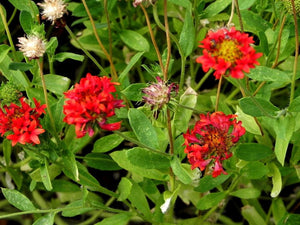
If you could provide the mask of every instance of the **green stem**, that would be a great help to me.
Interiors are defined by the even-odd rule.
[[[8,22],[7,23],[9,27],[10,24],[13,20],[17,12],[17,8],[14,8],[14,10]]]
[[[96,28],[95,23],[93,19],[89,9],[87,5],[85,0],[82,0],[82,2],[84,6],[90,20],[93,30],[95,37],[99,45],[106,57],[110,64],[112,78],[116,81],[118,80],[118,76],[114,65],[112,59],[111,55],[108,53],[103,44],[99,36]]]
[[[295,92],[296,74],[297,70],[297,66],[299,51],[299,36],[297,19],[297,15],[296,11],[295,4],[294,0],[291,0],[293,11],[294,22],[295,28],[295,56],[294,63],[293,74],[291,86],[290,103],[291,104],[294,98]]]
[[[220,97],[221,87],[223,75],[221,75],[219,80],[217,92],[216,99],[215,108],[215,112],[219,111],[218,110],[219,101]]]
[[[112,58],[112,35],[111,31],[110,20],[108,11],[107,6],[107,0],[104,0],[104,10],[107,22],[108,29],[109,45],[109,53]]]
[[[233,1],[235,2],[237,14],[238,15],[240,27],[242,32],[244,32],[243,24],[242,19],[242,17],[240,13],[239,5],[238,0]]]
[[[154,47],[157,55],[160,67],[161,67],[162,73],[164,73],[164,66],[162,60],[161,54],[157,45],[152,29],[148,14],[146,10],[142,4],[138,5],[140,6],[144,14],[146,21],[150,36]]]
[[[78,40],[75,35],[72,31],[68,26],[69,25],[65,25],[65,28],[66,30],[74,41],[77,43],[81,50],[85,53],[87,57],[89,57],[94,64],[100,69],[100,71],[106,75],[108,75],[108,74],[105,70],[91,54],[86,50]]]
[[[15,49],[11,34],[9,29],[8,24],[6,20],[6,18],[4,14],[4,12],[2,8],[3,7],[1,3],[0,6],[0,15],[5,29],[9,43],[12,50],[13,56],[14,54],[14,58],[15,60],[17,59],[16,54],[16,49]]]
[[[201,79],[195,88],[196,91],[200,89],[200,88],[207,79],[211,74],[213,71],[211,68]]]
[[[50,104],[49,103],[47,90],[44,76],[43,71],[42,64],[38,58],[36,61],[38,65],[39,69],[39,73],[41,78],[42,85],[44,94],[45,102],[47,110],[50,120],[54,135],[55,139],[58,145],[59,141],[59,137],[58,139],[56,128],[54,119],[50,108]]]
[[[164,15],[165,29],[167,44],[167,56],[166,63],[164,69],[164,81],[167,81],[168,79],[168,71],[171,55],[171,48],[170,33],[168,20],[167,9],[167,0],[164,0]]]

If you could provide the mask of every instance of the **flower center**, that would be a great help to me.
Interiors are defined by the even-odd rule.
[[[214,56],[220,57],[221,58],[227,62],[229,62],[233,65],[236,61],[237,60],[241,58],[243,54],[242,53],[238,47],[237,43],[233,40],[229,39],[226,39],[221,42],[222,43],[217,43],[215,53],[214,51]]]

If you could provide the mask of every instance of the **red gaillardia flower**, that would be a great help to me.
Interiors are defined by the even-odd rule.
[[[255,68],[254,64],[259,65],[257,59],[262,56],[262,53],[256,53],[254,48],[250,45],[254,43],[253,37],[249,37],[247,33],[242,33],[233,27],[229,29],[227,28],[222,28],[216,31],[209,31],[206,38],[202,41],[200,43],[199,47],[203,48],[203,55],[197,58],[196,62],[202,64],[203,71],[206,72],[211,68],[215,70],[214,75],[218,80],[223,75],[229,75],[234,78],[240,79],[244,77],[243,71],[247,73],[250,71],[250,68]]]
[[[183,134],[185,141],[184,145],[186,146],[184,150],[193,169],[198,167],[202,172],[209,165],[213,165],[213,169],[212,176],[216,177],[222,173],[227,174],[224,170],[222,166],[222,161],[231,157],[233,152],[230,152],[231,147],[237,142],[241,136],[245,134],[245,128],[241,126],[241,121],[237,122],[236,118],[235,120],[236,115],[226,115],[222,112],[213,112],[215,113],[204,115],[206,114],[200,114],[200,120],[196,122],[195,126],[192,130],[188,130],[186,134]]]
[[[5,105],[2,110],[0,107],[0,132],[1,136],[8,134],[6,138],[12,141],[12,146],[15,146],[18,142],[22,144],[27,144],[25,143],[34,144],[39,144],[40,142],[38,135],[45,132],[45,131],[40,124],[39,118],[45,111],[46,105],[42,105],[35,99],[33,99],[35,104],[35,108],[32,108],[26,101],[25,96],[19,99],[21,106],[15,105],[17,104],[11,103],[9,106]]]
[[[121,122],[107,124],[107,118],[115,115],[115,109],[118,108],[123,107],[122,100],[116,100],[112,94],[114,92],[116,92],[115,86],[120,84],[116,82],[111,82],[111,79],[107,77],[92,76],[89,72],[86,77],[81,79],[79,84],[75,84],[75,88],[64,93],[66,98],[69,99],[65,103],[63,110],[64,114],[66,115],[63,121],[69,124],[75,124],[75,131],[78,138],[83,137],[87,132],[91,137],[94,133],[93,126],[97,123],[102,129],[111,131],[115,130],[120,129]]]

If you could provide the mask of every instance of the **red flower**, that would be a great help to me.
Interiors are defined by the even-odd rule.
[[[25,98],[23,97],[19,99],[21,106],[15,105],[17,104],[12,103],[8,106],[3,106],[4,110],[0,109],[0,131],[1,137],[8,132],[7,139],[12,140],[12,146],[15,146],[18,142],[22,144],[30,143],[33,144],[39,144],[40,142],[38,135],[45,132],[45,131],[40,124],[39,118],[45,111],[46,105],[41,106],[37,100],[33,98],[36,108],[31,108],[29,104],[25,102]]]
[[[250,45],[254,43],[253,38],[248,36],[248,34],[237,31],[234,27],[230,28],[232,29],[222,28],[216,31],[209,31],[207,36],[204,40],[199,43],[203,44],[198,46],[203,48],[203,55],[197,58],[196,62],[202,64],[203,71],[206,72],[211,68],[215,69],[214,75],[216,79],[220,79],[221,75],[230,75],[231,77],[240,79],[244,77],[243,71],[247,73],[250,71],[250,68],[254,68],[254,64],[259,65],[257,59],[262,56],[262,53],[256,53],[254,48]]]
[[[241,126],[241,121],[237,122],[235,118],[237,115],[226,115],[222,112],[215,112],[215,113],[204,115],[206,114],[200,114],[200,120],[196,122],[195,126],[192,130],[188,130],[186,134],[183,135],[185,140],[185,151],[193,169],[197,167],[202,171],[210,164],[214,165],[212,174],[215,178],[222,173],[226,174],[222,166],[222,161],[231,157],[233,155],[230,151],[231,147],[237,142],[241,136],[245,134],[245,129]]]
[[[121,123],[122,122],[118,122],[109,124],[107,122],[107,118],[115,115],[115,108],[123,107],[122,100],[116,100],[112,94],[114,92],[116,92],[115,86],[120,84],[116,82],[111,82],[111,79],[107,77],[92,76],[89,72],[86,77],[81,79],[79,84],[75,84],[75,89],[65,92],[65,97],[69,99],[65,103],[63,111],[65,115],[64,122],[75,125],[75,131],[78,138],[83,137],[87,132],[91,137],[94,133],[93,126],[96,122],[103,130],[111,130],[109,131],[120,129]]]

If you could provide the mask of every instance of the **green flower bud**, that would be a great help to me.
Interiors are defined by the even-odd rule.
[[[11,82],[6,82],[8,83],[2,83],[0,87],[0,97],[1,105],[5,105],[9,104],[13,102],[18,102],[19,99],[22,95],[22,93],[18,90],[16,85]]]

